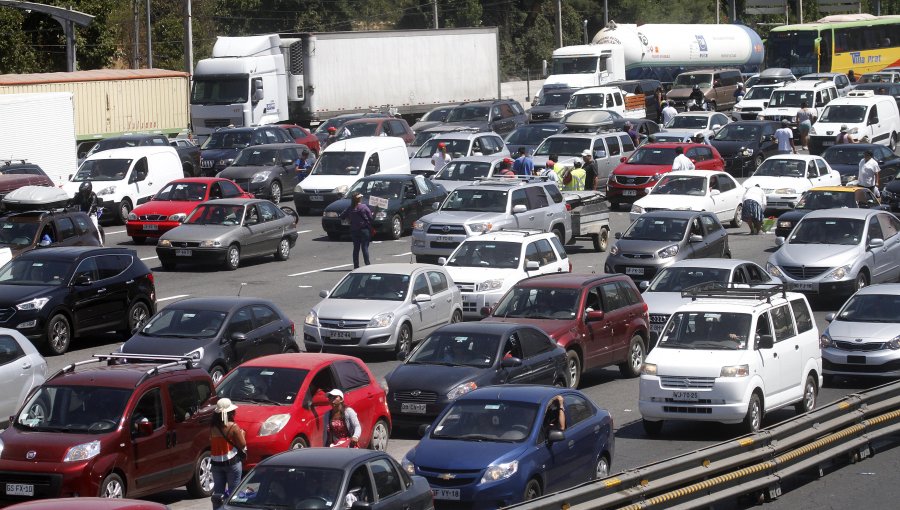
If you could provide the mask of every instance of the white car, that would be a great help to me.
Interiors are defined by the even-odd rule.
[[[720,222],[724,224],[730,222],[733,227],[741,227],[741,207],[745,190],[732,176],[724,172],[714,172],[702,170],[672,172],[664,175],[652,189],[648,195],[637,200],[632,206],[630,217],[632,222],[645,212],[661,210],[689,210],[714,212]]]
[[[17,412],[25,399],[34,388],[44,383],[48,374],[48,367],[46,361],[39,353],[34,344],[19,332],[11,329],[0,328],[0,380],[7,389],[0,398],[0,416],[9,417]],[[29,413],[44,411],[36,405],[34,410],[28,409]]]
[[[732,110],[732,118],[737,121],[744,120],[756,120],[761,112],[767,107],[773,91],[782,87],[785,83],[776,83],[772,84],[756,85],[748,89],[742,100],[735,105]]]
[[[665,131],[660,135],[671,135],[680,134],[686,137],[692,137],[701,132],[706,139],[711,139],[719,129],[730,122],[730,119],[722,113],[718,112],[691,111],[676,114],[665,126]]]
[[[554,234],[536,230],[502,230],[498,232],[469,237],[461,243],[447,259],[441,258],[437,261],[443,265],[461,291],[464,318],[481,318],[483,307],[493,308],[505,293],[518,282],[525,278],[542,274],[571,271],[571,265],[563,245]]]
[[[768,209],[782,210],[793,209],[803,193],[814,187],[823,186],[841,186],[841,178],[840,173],[832,169],[825,159],[819,156],[791,154],[770,156],[757,169],[752,176],[743,183],[744,188],[748,189],[759,184],[766,195]]]

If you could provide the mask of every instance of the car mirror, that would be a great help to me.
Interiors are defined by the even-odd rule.
[[[480,313],[482,317],[489,317],[493,310],[491,306],[485,306],[480,309]]]
[[[698,234],[691,234],[689,240],[691,243],[695,243],[702,242],[703,240],[702,236]]]
[[[90,285],[93,281],[90,276],[86,271],[85,273],[81,273],[76,276],[73,281],[73,285],[80,286]]]
[[[565,441],[566,437],[564,431],[554,429],[549,432],[548,437],[548,442],[552,443]]]
[[[624,156],[620,158],[620,162],[624,163],[625,162],[627,161],[627,157],[624,157]]]
[[[426,294],[416,294],[414,298],[414,302],[419,303],[427,302],[431,302],[432,301],[432,297],[430,295]]]
[[[868,249],[874,249],[879,248],[884,246],[884,240],[880,238],[874,238],[869,241],[868,245]]]
[[[327,290],[321,290],[319,293],[319,297],[325,299],[323,298],[327,298],[329,294],[329,291]]]
[[[836,318],[836,313],[831,312],[833,313],[829,313],[824,317],[825,321],[830,323],[831,322]]]
[[[515,357],[504,357],[501,361],[501,368],[513,368],[518,367],[522,365],[522,359]]]
[[[145,417],[139,419],[135,421],[135,431],[137,437],[147,437],[153,433],[153,424]]]
[[[540,266],[538,262],[536,261],[527,261],[525,265],[526,272],[527,271],[529,271],[538,270]]]
[[[525,213],[527,211],[527,207],[522,204],[518,204],[513,207],[513,211],[511,211],[515,214]]]
[[[614,234],[614,238],[618,240],[622,238],[622,236],[621,232],[617,232]]]
[[[773,337],[772,335],[764,335],[756,334],[756,349],[769,349],[773,348],[774,344]]]
[[[720,190],[716,189],[712,189],[710,193],[711,196],[716,196],[721,194]]]
[[[596,311],[592,310],[585,313],[585,322],[594,322],[603,320],[605,315],[603,311]]]
[[[246,334],[239,332],[234,332],[236,333],[232,333],[230,337],[231,341],[236,342],[241,342],[246,340],[247,338]]]
[[[780,247],[781,246],[785,243],[785,238],[780,236],[779,236],[775,238],[775,245]]]
[[[430,428],[430,424],[423,424],[419,426],[418,430],[418,434],[420,437],[424,437],[428,432]]]
[[[440,207],[440,202],[436,202],[438,201],[434,202],[433,201],[432,208],[434,210],[438,210]]]
[[[446,265],[447,261],[446,257],[439,257],[437,260],[438,265]]]
[[[648,289],[650,285],[648,280],[642,280],[639,284],[638,286],[640,291],[644,291]]]
[[[325,392],[321,390],[315,392],[310,403],[315,407],[330,406],[331,404],[329,399]]]

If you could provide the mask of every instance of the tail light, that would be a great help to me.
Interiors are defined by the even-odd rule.
[[[148,273],[147,277],[151,284],[155,285],[155,277],[153,273],[151,272],[149,273]]]
[[[566,210],[567,212],[572,210],[572,208],[571,204],[567,203],[566,204]]]
[[[291,336],[294,336],[295,334],[295,323],[292,321],[290,321],[290,330]]]

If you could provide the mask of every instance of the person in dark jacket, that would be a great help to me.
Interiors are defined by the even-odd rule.
[[[341,219],[349,218],[350,222],[351,237],[353,241],[353,261],[354,269],[359,268],[359,252],[362,250],[365,265],[369,265],[370,261],[368,249],[372,235],[373,215],[370,209],[362,201],[362,194],[357,193],[352,196],[350,207],[343,212],[340,216]]]

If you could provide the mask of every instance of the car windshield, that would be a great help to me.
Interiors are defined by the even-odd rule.
[[[673,89],[682,88],[692,88],[694,85],[698,85],[702,88],[707,88],[711,87],[712,81],[712,75],[708,74],[698,74],[684,73],[677,76],[672,87]]]
[[[802,219],[792,232],[788,242],[795,245],[800,244],[852,245],[857,245],[861,240],[865,221],[858,219],[834,218],[806,218]]]
[[[345,195],[346,198],[351,198],[355,193],[359,193],[366,197],[376,196],[381,198],[392,199],[400,198],[403,190],[404,181],[393,180],[369,179],[357,181],[348,191]]]
[[[606,61],[596,56],[586,56],[584,57],[553,57],[552,62],[552,71],[549,73],[555,75],[566,74],[591,74],[598,71],[598,60],[602,64]],[[600,70],[604,70],[602,67]]]
[[[448,114],[452,108],[438,108],[428,112],[422,117],[418,120],[421,122],[444,122]]]
[[[728,141],[755,142],[759,140],[761,127],[756,126],[737,124],[728,124],[723,127],[716,134],[713,139],[719,141]]]
[[[895,76],[894,73],[867,73],[860,76],[858,82],[862,84],[867,83],[889,83],[893,81]]]
[[[805,90],[775,90],[772,95],[768,108],[783,107],[794,107],[799,108],[804,102],[808,105],[814,105],[813,91]]]
[[[570,320],[576,317],[579,289],[567,289],[536,287],[515,287],[507,293],[496,307],[492,315],[496,317],[540,319]]]
[[[415,134],[414,141],[410,144],[417,147],[423,145],[427,141],[434,137],[438,133],[426,131],[421,131]]]
[[[771,98],[772,92],[778,88],[778,86],[755,86],[750,88],[744,96],[742,100],[768,100]]]
[[[579,94],[574,94],[570,97],[566,107],[567,109],[588,108],[604,108],[607,94],[603,93],[581,93]],[[606,106],[612,107],[611,98]]]
[[[482,368],[487,368],[493,366],[498,355],[500,336],[482,333],[468,334],[464,333],[452,334],[434,333],[423,341],[408,358],[407,364],[428,364],[458,366],[470,366]]]
[[[425,141],[416,153],[414,157],[419,158],[431,158],[434,153],[437,152],[437,144],[444,143],[446,147],[447,153],[454,157],[468,156],[470,143],[469,139],[444,139],[434,137]]]
[[[378,126],[378,122],[361,122],[357,123],[346,123],[338,133],[338,139],[344,139],[365,136],[375,136],[377,131]]]
[[[339,128],[348,121],[353,120],[353,118],[347,118],[335,117],[328,120],[319,125],[315,131],[315,133],[320,134],[327,135],[329,127]]]
[[[551,126],[543,126],[537,124],[535,125],[528,125],[517,128],[508,135],[505,141],[507,146],[524,145],[537,145],[550,136],[559,132],[558,128]]]
[[[410,276],[406,274],[376,273],[359,272],[348,274],[336,287],[328,297],[330,299],[349,299],[372,300],[403,301],[407,294],[410,280]]]
[[[249,146],[252,140],[252,133],[246,130],[236,131],[227,130],[214,132],[205,140],[200,149],[241,149]]]
[[[786,177],[804,177],[807,166],[807,161],[798,159],[783,159],[770,157],[762,163],[753,175],[754,177],[763,176]]]
[[[127,388],[116,388],[104,387],[91,384],[84,386],[61,386],[45,385],[40,387],[28,400],[15,420],[16,428],[24,430],[81,434],[97,434],[106,433],[119,427],[127,403],[134,390]]]
[[[226,397],[234,401],[249,402],[276,405],[291,405],[297,401],[297,394],[310,371],[304,369],[262,366],[251,366],[241,365],[230,373],[216,387],[217,395],[221,398]]]
[[[900,316],[896,312],[900,307],[900,295],[892,294],[857,294],[850,298],[838,314],[836,320],[850,322],[900,323]]]
[[[325,151],[316,161],[314,167],[311,172],[311,175],[357,175],[362,165],[365,156],[365,152]]]
[[[705,116],[691,115],[675,115],[665,127],[668,129],[706,129],[708,124],[709,117]]]
[[[653,165],[664,165],[671,166],[676,156],[675,148],[657,148],[641,147],[636,150],[629,158],[627,164]]]
[[[676,133],[658,132],[650,135],[650,140],[654,143],[687,143],[691,141],[691,136],[683,133]]]
[[[744,313],[697,312],[677,312],[671,318],[661,336],[658,344],[659,348],[710,350],[742,350],[746,348],[749,334],[752,315]]]
[[[447,262],[446,266],[467,267],[479,267],[503,269],[519,267],[522,244],[513,242],[479,241],[465,240],[453,254]]]
[[[561,157],[576,157],[581,155],[583,151],[591,149],[591,139],[579,137],[564,137],[558,137],[548,138],[536,149],[534,154],[540,156],[547,156],[551,154],[557,155]]]
[[[131,147],[135,147],[140,146],[141,140],[134,138],[110,138],[108,139],[101,140],[94,145],[86,155],[86,156],[90,156],[96,153],[118,148]]]
[[[72,182],[87,181],[118,181],[124,179],[133,161],[132,159],[95,159],[83,161],[77,172],[71,179]]]
[[[142,329],[140,334],[144,336],[155,337],[185,338],[189,339],[208,338],[216,336],[225,320],[228,313],[221,311],[194,309],[181,309],[169,307],[156,314]]]
[[[863,159],[865,152],[871,149],[865,148],[859,148],[846,144],[831,146],[821,156],[830,164],[850,165],[857,166],[859,162]]]
[[[862,123],[865,119],[867,110],[867,106],[863,105],[829,105],[824,110],[819,120],[820,122],[841,123]]]
[[[487,162],[451,161],[442,168],[440,172],[433,177],[434,180],[453,181],[473,181],[488,177],[491,167],[491,163]]]
[[[345,509],[344,501],[338,501],[344,476],[343,470],[321,468],[309,466],[279,465],[259,465],[249,473],[227,500],[227,507],[232,508],[275,509],[300,509],[333,510]]]
[[[185,224],[204,225],[221,225],[228,226],[239,225],[242,221],[244,209],[243,205],[207,204],[201,204],[190,214],[184,222]]]
[[[31,245],[36,239],[36,235],[41,223],[30,218],[26,221],[19,220],[15,217],[0,218],[0,244],[18,246],[26,246]]]
[[[707,178],[702,176],[688,176],[672,175],[670,174],[663,177],[659,182],[652,190],[652,195],[682,195],[705,196],[707,189]]]
[[[661,272],[653,281],[648,290],[651,292],[679,292],[689,287],[709,282],[728,282],[731,273],[730,269],[712,268],[690,267],[668,267]]]
[[[206,197],[207,184],[203,183],[187,182],[174,182],[166,185],[154,198],[154,200],[165,201],[201,201]]]
[[[568,102],[574,91],[554,91],[548,90],[541,96],[536,106],[553,106],[551,105],[565,106]]]
[[[507,191],[480,189],[458,189],[453,191],[444,203],[440,210],[447,211],[493,212],[501,213],[506,212],[507,202]]]
[[[456,401],[451,407],[431,429],[431,438],[435,439],[486,442],[523,442],[529,437],[534,427],[539,407],[535,404],[520,402],[505,402],[474,400]]]
[[[851,190],[842,192],[834,191],[809,191],[802,196],[795,207],[795,209],[812,210],[838,208],[846,207],[847,208],[854,208],[858,207],[852,187]]]
[[[58,286],[66,282],[72,269],[71,261],[55,260],[41,260],[17,258],[0,267],[0,285],[49,285]]]
[[[235,159],[233,166],[274,166],[279,164],[278,159],[279,151],[276,149],[254,148],[243,149]]]
[[[679,241],[683,239],[687,229],[688,223],[687,219],[670,218],[649,216],[645,214],[639,217],[628,229],[623,235],[623,239],[638,240],[667,241]]]
[[[449,112],[447,116],[446,122],[484,121],[488,120],[490,109],[488,106],[458,106]]]

